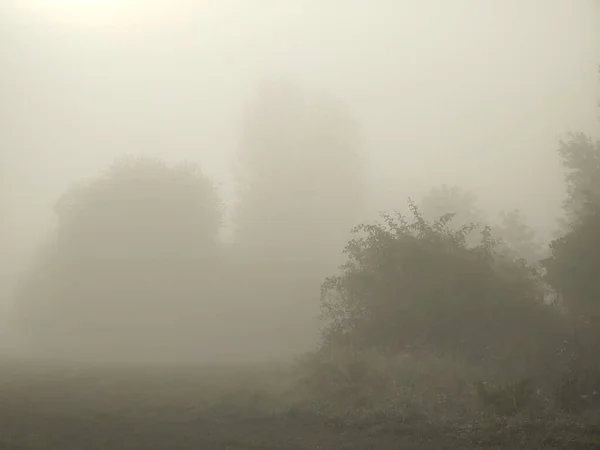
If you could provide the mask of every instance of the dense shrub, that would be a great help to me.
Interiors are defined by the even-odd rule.
[[[396,351],[414,347],[438,353],[456,355],[474,360],[513,358],[532,354],[534,349],[551,351],[552,339],[556,338],[557,313],[543,303],[543,291],[538,273],[523,261],[504,257],[494,252],[494,241],[488,228],[483,228],[479,245],[472,247],[466,246],[466,239],[476,229],[475,225],[465,225],[455,231],[451,226],[452,214],[448,214],[433,222],[426,222],[415,205],[411,203],[413,222],[400,215],[384,215],[385,223],[358,226],[354,231],[357,237],[349,242],[345,250],[349,260],[343,265],[341,275],[328,278],[322,286],[322,303],[327,326],[324,331],[325,344]]]
[[[598,275],[600,268],[600,141],[595,141],[582,133],[572,135],[560,144],[559,153],[566,172],[567,195],[564,205],[566,219],[563,223],[563,234],[550,243],[550,256],[541,262],[546,271],[545,280],[559,295],[568,320],[569,334],[560,350],[559,377],[555,385],[557,405],[567,410],[574,411],[600,407],[600,279]]]
[[[302,393],[299,406],[322,415],[357,422],[380,420],[385,417],[408,422],[451,420],[461,418],[471,418],[478,413],[477,395],[473,387],[475,382],[486,377],[485,371],[479,367],[449,356],[441,357],[425,352],[399,353],[393,356],[373,350],[353,350],[336,347],[329,347],[304,358],[298,372],[298,392]]]

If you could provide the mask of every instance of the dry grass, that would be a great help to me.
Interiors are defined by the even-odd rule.
[[[313,405],[321,414],[340,416],[354,416],[354,420],[366,420],[370,417],[386,417],[404,421],[444,422],[466,416],[475,408],[476,400],[473,384],[484,376],[482,371],[451,358],[443,358],[425,354],[417,354],[388,357],[372,352],[354,352],[333,351],[308,357],[299,368],[298,390],[304,393],[304,401],[307,406]]]
[[[168,448],[245,449],[359,449],[363,448],[462,449],[476,448],[517,449],[600,448],[597,414],[569,416],[546,409],[529,409],[511,417],[500,417],[482,408],[473,385],[478,380],[489,375],[486,371],[457,360],[424,354],[407,355],[390,358],[374,353],[332,352],[328,354],[313,355],[293,365],[262,365],[162,366],[134,365],[114,367],[89,365],[44,364],[12,361],[4,363],[0,372],[0,425],[3,431],[0,448],[39,449],[125,448],[132,449]]]

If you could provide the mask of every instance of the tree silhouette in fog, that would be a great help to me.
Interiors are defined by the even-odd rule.
[[[213,185],[196,166],[189,164],[171,166],[153,158],[126,158],[115,163],[101,176],[88,182],[74,186],[57,203],[55,207],[59,220],[55,239],[22,283],[18,300],[19,314],[34,344],[52,344],[61,349],[80,347],[81,351],[101,348],[104,341],[127,347],[132,351],[156,348],[160,339],[175,330],[197,326],[193,320],[201,317],[202,308],[211,302],[217,288],[215,275],[222,260],[217,236],[221,223],[221,206]]]
[[[236,240],[241,246],[275,261],[278,265],[292,262],[296,264],[309,263],[316,265],[336,254],[346,240],[348,231],[357,221],[364,208],[366,190],[364,150],[359,126],[346,106],[337,99],[324,94],[311,94],[289,83],[266,83],[258,91],[256,96],[247,105],[240,150],[236,168],[236,178],[239,202],[235,213]]]
[[[451,186],[444,184],[433,188],[421,199],[420,208],[423,216],[426,220],[433,221],[442,216],[450,213],[454,215],[452,219],[452,224],[457,227],[467,224],[485,222],[486,218],[484,212],[479,208],[477,195],[472,192],[461,188],[457,186]]]
[[[563,225],[567,227],[577,221],[580,217],[600,203],[600,141],[591,138],[583,133],[571,133],[566,140],[561,140],[558,152],[563,166],[566,170],[565,179],[567,186],[567,196],[563,205],[566,215],[566,221]]]
[[[506,255],[515,258],[523,258],[530,263],[537,263],[540,259],[543,251],[543,247],[539,242],[535,231],[527,224],[523,213],[518,209],[514,209],[510,211],[500,213],[500,223],[493,228],[494,233],[500,240],[498,247],[498,251],[502,252]]]
[[[597,358],[600,353],[600,257],[600,142],[582,133],[574,133],[560,143],[559,152],[565,172],[567,194],[564,204],[565,217],[562,221],[563,234],[550,243],[550,256],[541,262],[546,271],[545,279],[559,295],[569,320],[571,334],[565,342],[566,373],[561,380],[557,398],[561,406],[570,410],[600,407],[600,365]]]
[[[551,256],[542,262],[547,270],[547,280],[562,296],[568,309],[577,315],[582,315],[588,319],[593,316],[600,321],[600,284],[598,276],[600,268],[600,141],[596,141],[582,133],[571,134],[570,139],[560,142],[559,153],[563,165],[566,170],[565,179],[567,186],[567,195],[564,204],[566,219],[563,223],[565,233],[550,244]]]
[[[196,259],[212,256],[221,224],[220,202],[213,187],[195,165],[187,164],[170,167],[160,160],[148,158],[126,158],[111,166],[104,176],[85,185],[77,185],[57,202],[55,209],[59,217],[59,228],[61,248],[73,258],[87,260],[168,259]]]

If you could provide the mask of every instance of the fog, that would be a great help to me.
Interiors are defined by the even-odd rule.
[[[226,208],[222,240],[236,240],[231,221],[236,198],[234,168],[242,137],[244,107],[265,80],[285,79],[309,91],[332,94],[346,103],[360,126],[368,162],[369,201],[363,217],[374,217],[378,211],[404,207],[407,196],[417,199],[437,184],[457,185],[476,193],[481,207],[490,215],[516,207],[526,212],[530,224],[545,240],[554,233],[565,188],[556,151],[558,139],[570,130],[596,134],[600,93],[597,66],[600,61],[600,5],[594,0],[567,1],[531,0],[526,1],[426,0],[320,2],[307,0],[293,2],[259,1],[144,1],[4,0],[0,7],[0,117],[1,225],[0,300],[5,317],[11,317],[16,283],[56,224],[55,201],[75,182],[96,177],[117,158],[126,154],[156,156],[168,162],[195,161],[215,180]],[[294,339],[295,351],[311,344],[312,337]],[[264,340],[278,339],[273,333]]]

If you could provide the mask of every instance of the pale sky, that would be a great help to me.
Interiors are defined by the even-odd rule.
[[[185,159],[200,161],[209,174],[221,182],[225,199],[230,201],[233,192],[229,169],[238,142],[243,104],[264,77],[286,76],[306,88],[327,91],[346,100],[364,128],[375,195],[374,210],[402,206],[409,195],[417,198],[429,187],[448,182],[477,192],[486,210],[521,207],[538,229],[552,230],[563,190],[555,151],[558,138],[568,130],[598,131],[600,84],[597,67],[600,62],[600,4],[593,0],[328,0],[196,0],[2,0],[0,4],[0,160],[2,175],[3,244],[16,263],[0,267],[7,274],[24,261],[51,224],[53,203],[71,182],[97,174],[116,157],[128,153],[150,153],[174,161]]]

